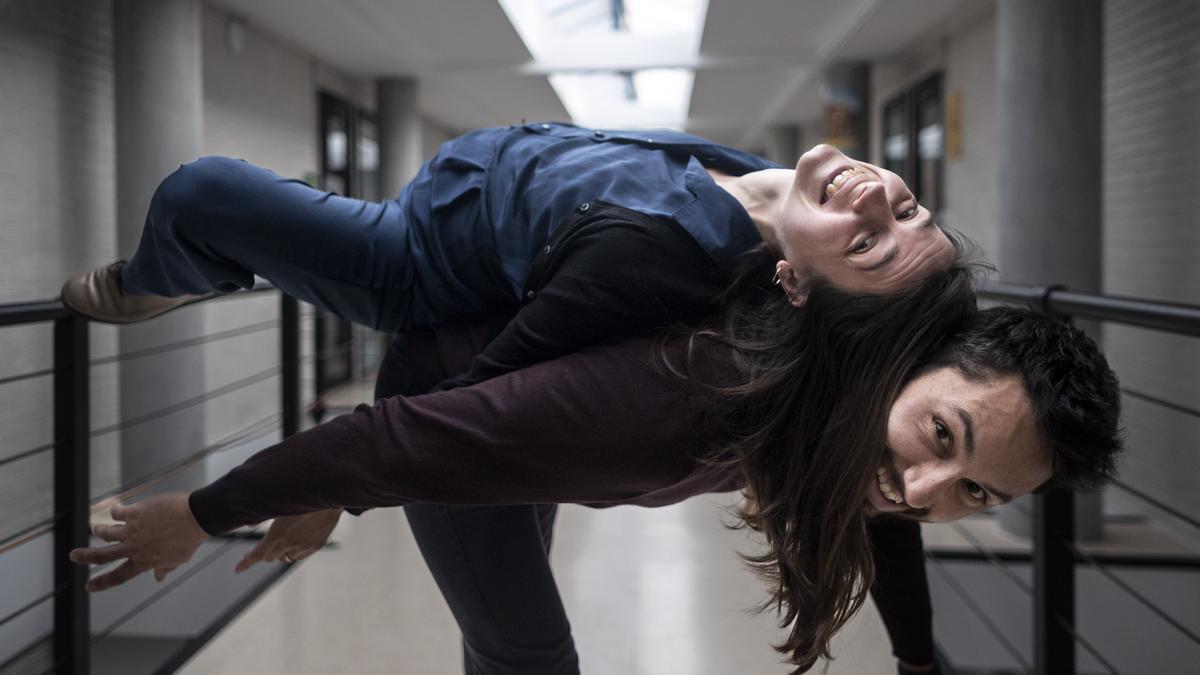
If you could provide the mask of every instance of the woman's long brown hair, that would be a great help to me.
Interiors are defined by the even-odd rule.
[[[714,429],[719,440],[708,461],[735,465],[744,476],[747,501],[737,512],[740,522],[765,536],[766,552],[742,557],[768,584],[770,595],[758,610],[775,609],[789,637],[776,647],[800,673],[811,668],[820,657],[829,658],[830,639],[862,605],[874,574],[865,516],[868,486],[884,456],[888,410],[922,357],[975,308],[975,266],[959,263],[898,294],[874,295],[844,292],[824,283],[813,285],[804,310],[797,310],[771,281],[771,269],[780,256],[765,245],[745,254],[723,299],[723,310],[714,326],[691,332],[683,368],[668,361],[667,367],[679,375],[691,376],[700,338],[714,339],[730,348],[739,376],[733,386],[716,386],[691,378],[715,402]]]

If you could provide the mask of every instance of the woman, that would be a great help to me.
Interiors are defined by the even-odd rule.
[[[760,274],[780,282],[772,291],[794,307],[804,306],[811,283],[824,278],[845,289],[878,292],[898,290],[951,263],[953,248],[896,174],[850,159],[826,145],[804,154],[793,172],[692,136],[667,132],[593,132],[566,125],[531,125],[481,130],[447,143],[396,200],[373,205],[329,195],[235,160],[211,158],[190,164],[166,179],[153,199],[141,245],[127,264],[106,267],[68,282],[62,296],[68,306],[95,319],[119,322],[144,319],[211,293],[249,286],[257,273],[290,293],[350,318],[388,331],[404,331],[489,315],[502,327],[468,366],[441,374],[446,380],[377,391],[381,396],[472,384],[621,334],[710,314],[737,255],[762,240],[777,253]],[[483,564],[454,568],[463,557],[445,553],[464,544],[448,533],[520,527],[527,538],[547,541],[554,507],[535,507],[540,518],[498,509],[486,519],[448,506],[420,504],[405,509],[423,551],[462,624],[471,610],[452,596],[457,578],[479,574]],[[909,561],[916,593],[884,608],[885,616],[916,612],[914,619],[889,621],[898,652],[917,664],[932,660],[918,532],[904,525],[906,536],[898,545]],[[290,530],[299,556],[332,530],[340,510],[304,520],[310,525]],[[566,620],[552,583],[536,582],[554,608],[542,614],[559,618],[548,630],[567,639],[548,660],[573,658]],[[488,660],[485,635],[467,636],[467,660]],[[896,632],[923,625],[914,637],[896,639]],[[920,644],[907,652],[900,642]]]

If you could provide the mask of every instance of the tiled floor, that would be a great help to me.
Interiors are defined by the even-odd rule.
[[[656,509],[625,507],[603,510],[564,506],[557,524],[553,565],[572,621],[583,672],[592,675],[682,674],[699,675],[786,673],[768,643],[780,637],[769,616],[754,616],[745,610],[762,596],[758,583],[742,566],[734,552],[751,548],[744,535],[721,527],[722,507],[732,495],[698,498],[672,507]],[[317,554],[300,565],[230,625],[179,671],[184,675],[322,675],[336,673],[407,675],[450,675],[462,672],[456,627],[416,549],[401,511],[392,508],[344,518],[334,536],[341,547]],[[895,672],[882,626],[873,607],[868,607],[839,635],[829,675],[875,675]]]

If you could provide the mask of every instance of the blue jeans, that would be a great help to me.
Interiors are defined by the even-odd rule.
[[[162,181],[151,202],[139,247],[122,270],[122,282],[127,293],[171,296],[232,291],[253,286],[255,273],[287,293],[352,320],[385,331],[395,332],[498,311],[516,304],[510,285],[501,280],[488,228],[481,222],[478,196],[468,184],[461,198],[431,206],[429,197],[437,169],[429,163],[395,200],[373,203],[340,197],[233,158],[205,157],[182,167]]]
[[[419,548],[462,632],[464,670],[467,675],[579,675],[579,666],[570,625],[548,560],[557,505],[467,506],[415,503],[403,507]],[[499,327],[495,321],[450,325],[400,336],[394,341],[380,369],[375,397],[421,394],[448,376],[461,372]]]

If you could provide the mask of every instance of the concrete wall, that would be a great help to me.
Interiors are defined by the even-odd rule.
[[[1200,305],[1200,216],[1194,207],[1196,186],[1200,185],[1200,56],[1200,4],[1164,1],[1107,0],[1105,7],[1105,61],[1104,288],[1107,293],[1151,298]],[[1200,496],[1196,489],[1200,464],[1200,341],[1153,331],[1109,325],[1105,332],[1107,352],[1127,391],[1125,423],[1130,449],[1121,472],[1125,481],[1200,519]],[[1160,516],[1117,490],[1109,491],[1111,508]],[[1191,541],[1200,540],[1200,533],[1171,519],[1161,519]],[[1200,604],[1200,594],[1192,588],[1192,601]]]

